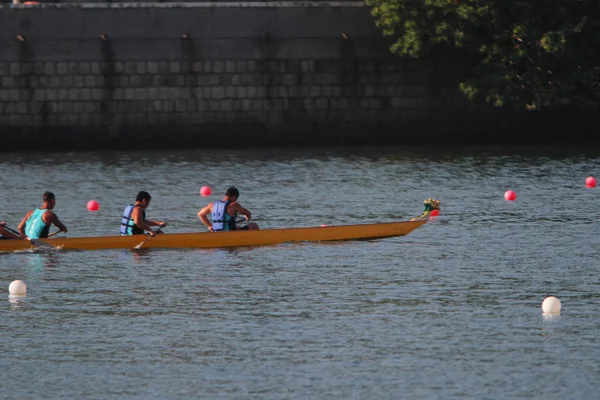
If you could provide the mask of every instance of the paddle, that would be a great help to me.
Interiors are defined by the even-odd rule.
[[[16,235],[19,235],[20,237],[20,232],[17,231],[5,225],[4,228],[5,229],[10,232]]]
[[[60,248],[47,243],[41,242],[40,239],[29,239],[30,243],[36,247],[50,249]],[[62,232],[62,230],[58,230],[48,235],[47,238],[49,238],[57,234]]]
[[[148,237],[143,241],[139,244],[134,247],[134,249],[141,249],[144,244],[151,238],[155,236],[151,236],[153,235],[148,234]],[[162,233],[162,228],[159,228],[158,230],[154,232],[156,236],[156,234]]]

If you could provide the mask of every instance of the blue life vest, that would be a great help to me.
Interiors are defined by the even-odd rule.
[[[143,234],[143,230],[138,226],[136,225],[134,221],[131,217],[133,211],[135,207],[142,207],[138,205],[131,204],[125,208],[122,218],[120,231],[121,235],[130,235]],[[143,213],[142,217],[145,221],[145,211],[142,211]]]
[[[45,209],[36,209],[28,219],[26,222],[25,235],[31,239],[37,239],[49,237],[48,236],[50,226],[45,223],[42,218],[43,214],[49,210]]]
[[[235,229],[235,222],[234,217],[231,217],[227,212],[227,207],[230,202],[228,201],[218,201],[218,200],[213,203],[211,219],[213,231],[227,231]]]

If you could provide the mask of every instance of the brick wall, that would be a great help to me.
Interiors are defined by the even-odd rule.
[[[374,26],[368,8],[357,2],[323,3],[248,3],[82,4],[45,4],[38,6],[0,6],[0,150],[49,146],[82,148],[129,146],[142,139],[147,146],[297,143],[373,143],[417,141],[427,137],[445,140],[455,134],[472,135],[480,133],[483,126],[497,128],[505,115],[499,111],[467,103],[456,91],[456,77],[460,70],[460,61],[451,56],[438,56],[425,60],[405,60],[389,54],[389,43]]]

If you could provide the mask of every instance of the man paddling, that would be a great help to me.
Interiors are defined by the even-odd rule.
[[[136,202],[126,207],[122,219],[120,231],[121,235],[133,235],[142,234],[147,230],[152,237],[157,233],[162,233],[160,229],[156,232],[150,227],[154,226],[165,227],[168,225],[164,222],[160,221],[147,220],[145,211],[149,205],[151,200],[151,197],[149,193],[145,191],[140,191],[136,198]]]
[[[43,195],[43,204],[40,208],[28,212],[19,225],[18,228],[22,238],[34,239],[47,238],[49,234],[49,229],[52,224],[59,228],[61,232],[67,232],[66,226],[61,222],[53,211],[56,203],[55,195],[51,192],[45,192]]]
[[[251,213],[238,203],[239,191],[236,187],[230,187],[226,192],[223,200],[210,203],[199,211],[198,215],[201,221],[208,227],[211,232],[220,231],[245,230],[257,230],[261,228],[255,223],[248,223],[248,225],[241,227],[237,226],[235,219],[238,213],[245,216],[246,221],[251,220]],[[208,220],[207,214],[211,214],[211,218],[212,222]]]
[[[10,229],[6,227],[6,223],[4,222],[0,222],[0,240],[3,239],[21,239],[21,237],[17,234],[13,233]]]

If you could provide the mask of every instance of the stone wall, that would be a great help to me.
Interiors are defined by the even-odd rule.
[[[478,107],[477,112],[456,93],[455,77],[460,69],[452,57],[416,61],[390,56],[388,43],[374,26],[368,7],[358,2],[322,3],[251,3],[85,4],[44,4],[37,6],[0,6],[0,150],[38,147],[77,148],[113,147],[186,145],[197,146],[261,145],[295,143],[374,143],[419,141],[428,136],[446,139],[456,132],[466,135],[478,133],[483,125],[501,117],[498,111]]]

